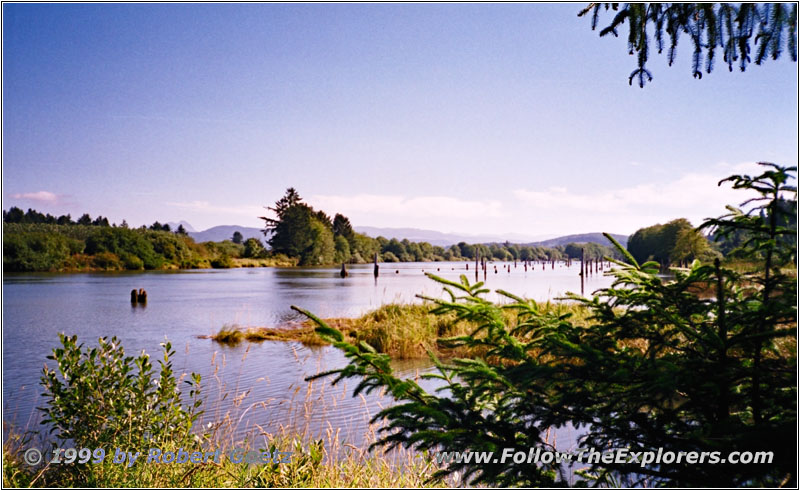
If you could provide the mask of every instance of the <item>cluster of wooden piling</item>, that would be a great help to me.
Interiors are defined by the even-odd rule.
[[[580,261],[581,293],[584,294],[584,277],[604,271],[605,267],[610,267],[610,264],[598,259],[585,259],[585,249],[582,249]],[[479,274],[482,269],[485,282],[487,277],[488,263],[487,258],[478,254],[475,258],[475,281],[479,281]],[[532,272],[536,264],[541,262],[542,270],[546,270],[548,262],[554,271],[557,260],[553,259],[537,261],[526,259],[521,260],[523,267],[526,273],[530,267]],[[138,292],[134,289],[131,293],[131,303],[146,303],[146,293],[142,288]],[[376,253],[373,260],[374,264],[374,275],[376,282],[379,275],[378,254]],[[346,263],[342,263],[340,274],[342,278],[349,276],[346,266]],[[572,266],[572,258],[568,258],[562,261],[561,267],[565,266],[569,268]],[[511,272],[511,264],[508,263],[502,266],[510,275]],[[495,274],[499,273],[498,267],[495,263],[493,266]],[[513,259],[513,265],[515,269],[518,267],[517,259]],[[470,271],[470,265],[468,261],[465,266],[466,271]],[[396,270],[396,274],[399,274],[399,270]],[[440,272],[440,267],[436,269]]]
[[[130,298],[131,304],[146,304],[147,300],[147,292],[143,289],[140,288],[139,290],[133,289],[130,294]]]

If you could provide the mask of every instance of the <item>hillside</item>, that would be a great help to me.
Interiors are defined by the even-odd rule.
[[[263,243],[265,238],[261,229],[253,227],[246,227],[234,225],[219,225],[203,231],[189,232],[189,236],[199,243],[208,241],[219,242],[226,240],[230,240],[234,232],[239,231],[243,236],[243,240],[253,237],[259,240]]]
[[[606,239],[601,232],[594,233],[578,234],[563,236],[541,241],[526,244],[524,245],[550,247],[562,246],[571,243],[586,243],[591,242],[606,246],[612,246],[611,242]],[[615,234],[610,234],[613,238],[619,242],[622,246],[627,247],[628,237],[627,235]]]

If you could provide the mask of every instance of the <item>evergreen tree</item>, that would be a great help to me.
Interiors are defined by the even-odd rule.
[[[739,4],[719,3],[591,3],[577,15],[582,16],[591,14],[591,28],[596,30],[601,12],[611,10],[616,12],[610,24],[599,32],[601,37],[610,34],[618,36],[618,28],[627,21],[629,26],[628,33],[628,51],[630,55],[636,54],[638,66],[629,76],[630,85],[636,78],[640,87],[653,78],[646,66],[652,43],[659,54],[666,46],[668,50],[668,62],[671,67],[676,58],[678,42],[681,35],[688,36],[693,45],[692,72],[694,77],[702,78],[703,69],[710,74],[714,65],[717,48],[721,49],[723,60],[731,72],[736,63],[743,72],[751,61],[751,38],[755,47],[755,63],[759,65],[769,58],[777,60],[786,49],[793,61],[797,61],[797,4],[769,3],[761,4],[745,3]]]
[[[13,207],[6,211],[3,212],[3,218],[4,222],[11,223],[22,223],[24,216],[24,211],[17,207]]]
[[[349,243],[353,242],[354,235],[355,233],[350,222],[348,218],[342,215],[337,213],[334,218],[333,223],[333,232],[335,237],[341,236],[345,238]]]

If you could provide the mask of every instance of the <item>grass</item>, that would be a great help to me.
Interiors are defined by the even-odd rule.
[[[427,358],[429,350],[442,357],[462,356],[466,354],[460,350],[443,348],[436,343],[437,339],[465,335],[474,331],[478,326],[473,323],[457,319],[452,315],[435,315],[430,313],[431,304],[388,304],[357,318],[341,318],[325,319],[329,325],[339,330],[352,342],[364,341],[380,352],[386,353],[397,359],[408,359]],[[217,333],[207,337],[215,341],[226,344],[237,344],[244,341],[255,342],[268,340],[277,341],[297,341],[307,345],[320,345],[325,343],[315,334],[313,325],[309,320],[301,323],[283,328],[225,326]],[[545,311],[552,311],[562,314],[571,314],[573,322],[580,324],[586,321],[590,313],[586,307],[576,304],[547,302],[540,305]],[[509,323],[515,322],[516,313],[506,311]]]
[[[214,374],[204,382],[205,412],[195,424],[191,436],[175,436],[172,440],[143,444],[143,448],[126,448],[124,434],[120,434],[120,442],[106,447],[106,460],[97,464],[41,464],[31,467],[22,460],[26,449],[40,448],[47,459],[51,446],[29,431],[21,433],[9,429],[3,447],[3,487],[194,488],[247,488],[251,487],[336,488],[445,487],[449,483],[431,478],[437,467],[428,455],[404,449],[386,451],[382,448],[368,449],[377,440],[380,423],[370,424],[364,439],[355,446],[329,424],[325,429],[311,430],[311,407],[326,414],[353,396],[347,391],[330,391],[326,383],[307,383],[304,390],[290,391],[279,400],[252,401],[251,390],[241,390],[237,375],[226,372],[226,356],[214,354],[211,361]],[[219,462],[193,463],[146,464],[145,454],[150,446],[167,451],[177,451],[182,447],[186,452],[222,450]],[[230,460],[230,452],[238,448],[263,452],[292,452],[290,463],[237,463]],[[133,466],[113,463],[114,446],[142,454]],[[242,363],[248,357],[249,348],[242,357]]]
[[[219,462],[195,463],[148,464],[141,455],[133,466],[113,463],[113,449],[100,464],[54,464],[32,467],[23,462],[19,436],[9,438],[3,449],[3,487],[28,487],[191,488],[297,487],[310,488],[331,488],[444,487],[443,481],[428,482],[436,468],[430,460],[418,457],[409,452],[394,456],[351,446],[346,446],[322,439],[314,440],[301,435],[284,434],[270,437],[264,444],[244,447],[261,452],[293,452],[289,463],[249,464],[230,461],[230,452],[237,447],[227,446],[221,453]],[[182,448],[188,452],[205,450],[211,447],[188,447],[181,442],[165,443],[160,448],[175,451]]]
[[[249,268],[254,267],[292,267],[297,266],[298,259],[289,258],[283,254],[272,257],[259,259],[249,258],[232,258],[232,263],[233,267]]]

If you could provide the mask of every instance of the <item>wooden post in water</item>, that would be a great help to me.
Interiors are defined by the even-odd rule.
[[[132,304],[136,304],[138,301],[138,297],[137,290],[135,289],[133,289],[130,294],[130,300]]]
[[[377,278],[378,278],[379,274],[378,257],[378,253],[375,253],[374,256],[374,277]]]
[[[581,250],[581,270],[580,274],[581,282],[581,295],[584,295],[584,266],[585,252],[583,248]]]
[[[147,292],[143,289],[139,289],[137,297],[138,302],[141,303],[146,303],[147,301]]]
[[[343,279],[344,278],[348,276],[348,273],[346,269],[346,265],[343,261],[340,273],[340,275]]]

